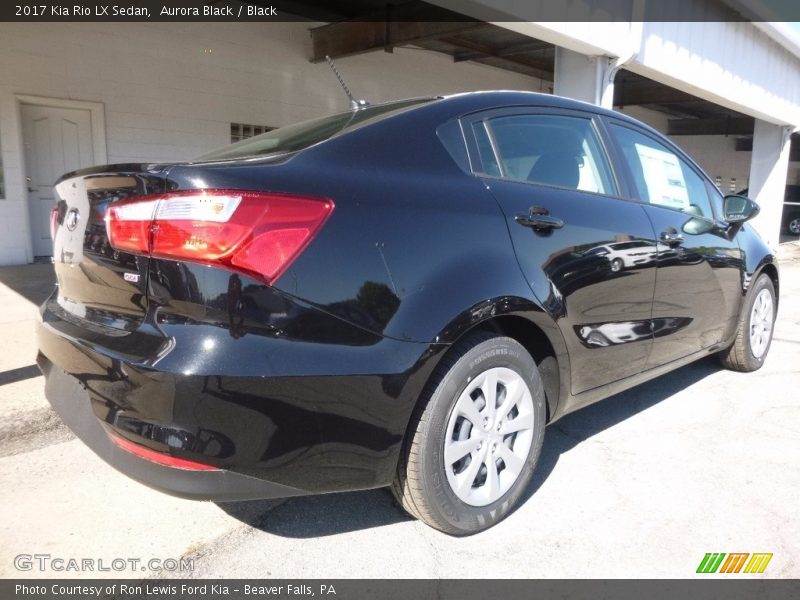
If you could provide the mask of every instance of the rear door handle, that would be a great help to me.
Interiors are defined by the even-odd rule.
[[[683,244],[684,238],[682,234],[675,232],[668,231],[664,231],[660,233],[660,241],[672,246]]]
[[[524,226],[530,227],[537,231],[544,231],[562,228],[564,224],[563,220],[549,215],[549,210],[535,206],[530,208],[528,214],[515,215],[516,222]]]

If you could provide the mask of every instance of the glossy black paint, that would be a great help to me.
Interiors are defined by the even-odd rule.
[[[651,318],[653,287],[655,283],[655,261],[615,273],[606,257],[593,254],[591,250],[621,239],[645,239],[652,237],[650,225],[640,206],[604,196],[499,180],[486,183],[504,210],[521,268],[535,295],[546,303],[565,340],[572,364],[571,389],[575,394],[643,370],[653,337],[647,336],[633,343],[610,347],[603,353],[590,352],[572,332],[574,328],[595,322],[614,323],[639,319],[647,321]],[[530,205],[545,207],[553,216],[564,219],[566,224],[562,230],[541,233],[515,223],[515,215],[528,209]]]
[[[109,461],[153,486],[193,497],[246,498],[376,487],[391,483],[410,416],[434,368],[453,342],[477,326],[517,337],[539,362],[552,355],[558,368],[543,367],[550,420],[720,348],[728,343],[750,281],[765,268],[778,283],[772,255],[748,224],[707,229],[690,224],[680,249],[660,245],[657,233],[665,228],[687,231],[687,214],[637,203],[605,124],[608,119],[632,120],[567,99],[536,94],[499,92],[462,95],[433,101],[287,156],[169,165],[116,165],[67,174],[57,185],[61,222],[72,207],[86,216],[73,233],[60,226],[55,243],[58,289],[42,307],[39,360],[49,380],[66,373],[86,391],[60,398],[60,385],[48,385],[48,397],[66,413],[71,402],[89,405],[97,422],[133,441],[173,455],[215,465],[231,473],[274,483],[276,492],[232,480],[216,495],[213,481],[191,490],[140,473],[135,461],[95,441],[92,446]],[[199,188],[274,191],[333,198],[336,210],[310,246],[272,286],[219,268],[117,253],[109,247],[102,222],[108,203],[138,195]],[[616,191],[608,196],[473,175],[474,143],[466,125],[486,111],[560,111],[593,118],[616,180]],[[518,222],[534,205],[563,221],[561,228],[538,230]],[[612,267],[607,255],[627,249],[632,258],[625,268]]]
[[[664,250],[658,257],[658,274],[653,303],[653,319],[679,319],[686,323],[681,329],[656,339],[647,366],[656,366],[722,343],[734,334],[740,310],[742,258],[737,239],[728,239],[723,231],[713,230],[704,233],[702,228],[696,233],[684,224],[691,219],[686,215],[662,207],[647,205],[645,209],[656,231],[683,231],[684,243]]]

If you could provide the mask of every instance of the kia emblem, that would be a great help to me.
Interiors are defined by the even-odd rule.
[[[78,224],[80,216],[77,208],[71,208],[67,213],[65,217],[65,225],[69,231],[74,231]]]

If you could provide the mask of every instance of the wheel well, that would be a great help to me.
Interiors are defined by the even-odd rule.
[[[557,405],[560,391],[560,375],[558,362],[554,348],[545,334],[537,325],[522,317],[511,315],[503,315],[489,319],[478,324],[462,335],[478,330],[488,331],[512,338],[521,344],[533,358],[539,369],[545,391],[548,422]]]
[[[539,327],[525,318],[513,315],[501,315],[481,322],[462,332],[458,338],[452,341],[450,349],[457,345],[460,340],[472,333],[482,331],[511,338],[521,344],[532,357],[538,368],[541,377],[546,398],[547,421],[549,422],[558,404],[561,386],[561,378],[559,365],[555,350],[547,337]],[[415,412],[421,409],[420,399],[424,397],[424,393],[416,400]],[[427,389],[434,375],[430,374],[423,390]],[[441,363],[447,352],[437,361]]]
[[[769,276],[772,281],[775,290],[776,302],[776,307],[779,303],[779,281],[778,272],[776,267],[773,263],[768,263],[763,267],[762,272]]]
[[[534,359],[537,365],[548,356],[555,356],[555,352],[547,336],[533,323],[522,317],[510,315],[502,315],[483,321],[468,331],[464,335],[472,331],[483,330],[500,334],[514,339],[525,347]]]

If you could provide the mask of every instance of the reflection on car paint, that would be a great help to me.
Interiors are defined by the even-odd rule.
[[[574,329],[584,346],[591,348],[597,348],[646,340],[665,336],[678,331],[690,324],[693,319],[684,317],[662,318],[649,320],[575,325]]]

